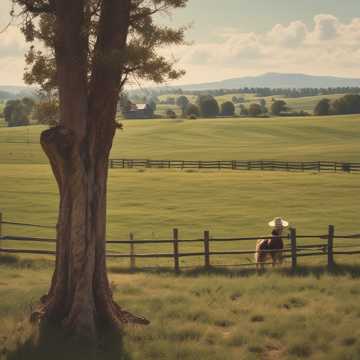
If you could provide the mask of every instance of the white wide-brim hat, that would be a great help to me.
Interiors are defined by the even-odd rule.
[[[271,227],[288,227],[289,225],[289,223],[285,220],[280,217],[276,217],[267,224]]]

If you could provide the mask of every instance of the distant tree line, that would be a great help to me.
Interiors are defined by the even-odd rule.
[[[273,98],[271,101],[270,108],[268,108],[266,100],[262,98],[251,103],[247,106],[244,104],[245,100],[243,97],[232,96],[232,101],[228,100],[220,104],[215,98],[215,97],[209,94],[202,94],[197,96],[196,100],[194,102],[190,102],[186,95],[181,95],[177,98],[174,96],[163,99],[160,103],[173,106],[174,105],[178,106],[181,110],[181,116],[193,119],[198,117],[207,118],[240,116],[245,117],[269,117],[270,115],[277,116],[308,116],[311,115],[304,111],[292,111],[284,100],[280,100]],[[176,118],[177,116],[173,109],[168,109],[164,112],[168,118]],[[238,106],[239,111],[235,112]]]
[[[225,101],[220,105],[213,95],[205,94],[198,95],[196,100],[193,104],[184,94],[180,96],[173,102],[181,109],[182,117],[187,117],[195,120],[197,117],[210,118],[214,118],[218,116],[227,117],[232,117],[237,115],[235,105],[233,101]],[[250,116],[255,117],[262,116],[266,116],[268,110],[264,99],[260,99],[258,103],[250,104],[249,108],[247,108],[242,104],[240,104],[240,116]],[[174,111],[170,109],[166,111],[166,116],[173,118],[177,116]],[[165,100],[161,103],[168,103],[170,102]],[[173,103],[171,100],[171,106]]]
[[[325,98],[319,101],[314,110],[314,114],[319,116],[334,115],[356,114],[360,114],[360,95],[354,94],[348,94],[340,98],[332,101],[329,99]]]
[[[33,98],[27,97],[21,98],[23,99],[8,100],[5,104],[2,115],[9,128],[10,127],[23,126],[29,125],[31,120],[32,120],[40,124],[55,125],[58,123],[59,115],[59,106],[57,98],[41,98],[36,102]]]
[[[265,101],[263,98],[256,100],[246,106],[242,97],[233,96],[231,101],[229,100],[219,104],[215,97],[209,94],[202,94],[197,96],[195,101],[192,103],[186,95],[181,95],[177,97],[168,97],[167,99],[159,101],[158,97],[153,95],[147,98],[143,98],[145,104],[151,108],[153,115],[157,107],[157,103],[173,105],[177,106],[181,111],[181,117],[195,119],[199,117],[205,118],[228,117],[240,116],[245,117],[291,116],[307,116],[311,115],[304,111],[292,111],[284,100],[273,98],[270,103]],[[25,97],[21,99],[9,100],[5,104],[2,115],[9,127],[29,125],[31,119],[40,124],[57,125],[59,117],[59,107],[57,98],[41,98],[36,102],[31,98]],[[356,94],[347,94],[342,97],[332,101],[328,98],[324,98],[319,101],[315,107],[314,111],[314,115],[320,116],[350,114],[360,114],[360,95]],[[129,99],[127,94],[125,93],[120,96],[119,103],[123,112],[128,111],[133,104]],[[177,118],[176,112],[172,109],[168,109],[164,112],[167,118]]]
[[[306,97],[337,94],[360,94],[360,87],[344,87],[322,88],[301,88],[297,89],[291,88],[279,88],[257,87],[244,87],[242,88],[207,90],[198,90],[166,89],[152,90],[151,93],[157,95],[187,95],[185,96],[194,95],[194,96],[205,95],[220,96],[237,93],[242,94],[254,94],[258,97],[282,96],[286,98],[293,98]],[[141,96],[139,95],[131,95],[134,96]]]

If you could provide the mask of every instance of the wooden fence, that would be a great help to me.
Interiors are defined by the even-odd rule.
[[[240,160],[220,161],[208,161],[200,160],[196,161],[192,160],[161,160],[139,159],[109,159],[109,167],[116,169],[142,168],[171,169],[200,169],[223,170],[244,170],[249,171],[253,170],[262,171],[283,171],[304,172],[308,171],[315,172],[337,172],[360,173],[360,163],[340,162],[319,161],[313,162],[274,161],[267,160],[249,161]]]
[[[255,255],[255,241],[259,239],[271,238],[266,236],[221,238],[211,237],[209,231],[204,231],[203,236],[198,239],[180,239],[178,229],[173,229],[172,238],[161,240],[135,240],[134,235],[129,233],[129,239],[125,240],[108,240],[107,244],[128,246],[128,251],[121,252],[112,250],[107,250],[107,257],[115,259],[129,259],[129,267],[132,271],[137,268],[137,259],[170,259],[175,273],[179,273],[181,269],[180,259],[184,258],[197,257],[203,258],[202,265],[208,269],[212,267],[212,258],[216,256],[221,256],[223,260],[228,256],[238,257],[242,256]],[[335,263],[335,255],[360,255],[360,244],[342,244],[337,240],[346,239],[360,240],[360,234],[344,235],[335,235],[335,229],[333,225],[329,225],[327,233],[320,235],[298,235],[296,229],[292,228],[288,236],[283,238],[287,244],[283,251],[284,258],[290,258],[292,270],[298,266],[298,259],[303,257],[326,256],[328,267],[331,268]],[[3,234],[2,225],[53,228],[48,226],[3,221],[0,212],[0,253],[19,254],[50,255],[56,255],[55,250],[41,249],[34,249],[12,248],[4,246],[4,242],[10,242],[47,243],[55,244],[56,240],[52,238],[47,238],[16,236],[7,236]],[[235,249],[231,250],[212,250],[212,244],[219,243],[230,243],[234,244],[247,241],[251,243],[251,248],[244,250]],[[143,253],[136,252],[136,247],[140,245],[151,245],[155,248],[159,245],[169,244],[172,250],[168,252],[155,251]],[[199,243],[200,249],[196,251],[181,251],[181,244]],[[315,244],[301,243],[299,242],[305,239],[310,239],[317,240]],[[254,261],[250,261],[247,263],[236,264],[236,266],[252,266],[256,265]],[[220,266],[233,266],[235,265],[224,264]],[[272,252],[271,249],[266,252]]]

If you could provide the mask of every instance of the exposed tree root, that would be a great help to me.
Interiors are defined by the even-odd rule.
[[[111,313],[108,323],[113,326],[110,327],[121,328],[121,325],[127,324],[132,325],[130,324],[137,325],[149,325],[150,321],[143,316],[137,315],[122,309],[118,304],[112,301],[111,307],[113,311]],[[40,323],[45,320],[49,318],[48,310],[50,302],[46,302],[48,303],[39,305],[37,309],[31,313],[30,318],[30,323]],[[47,298],[47,294],[40,299]]]

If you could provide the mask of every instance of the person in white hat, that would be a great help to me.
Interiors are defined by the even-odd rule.
[[[282,238],[284,229],[289,226],[289,222],[285,220],[280,217],[276,217],[268,223],[270,227],[272,227],[273,228],[272,233],[272,238],[269,242],[269,250],[275,251],[275,252],[271,254],[273,261],[273,266],[275,266],[277,262],[281,265],[283,261],[283,255],[282,250],[284,249],[284,245],[283,240]]]
[[[276,217],[268,223],[269,226],[274,228],[274,229],[283,231],[283,229],[289,226],[289,222],[288,222],[280,217]]]

